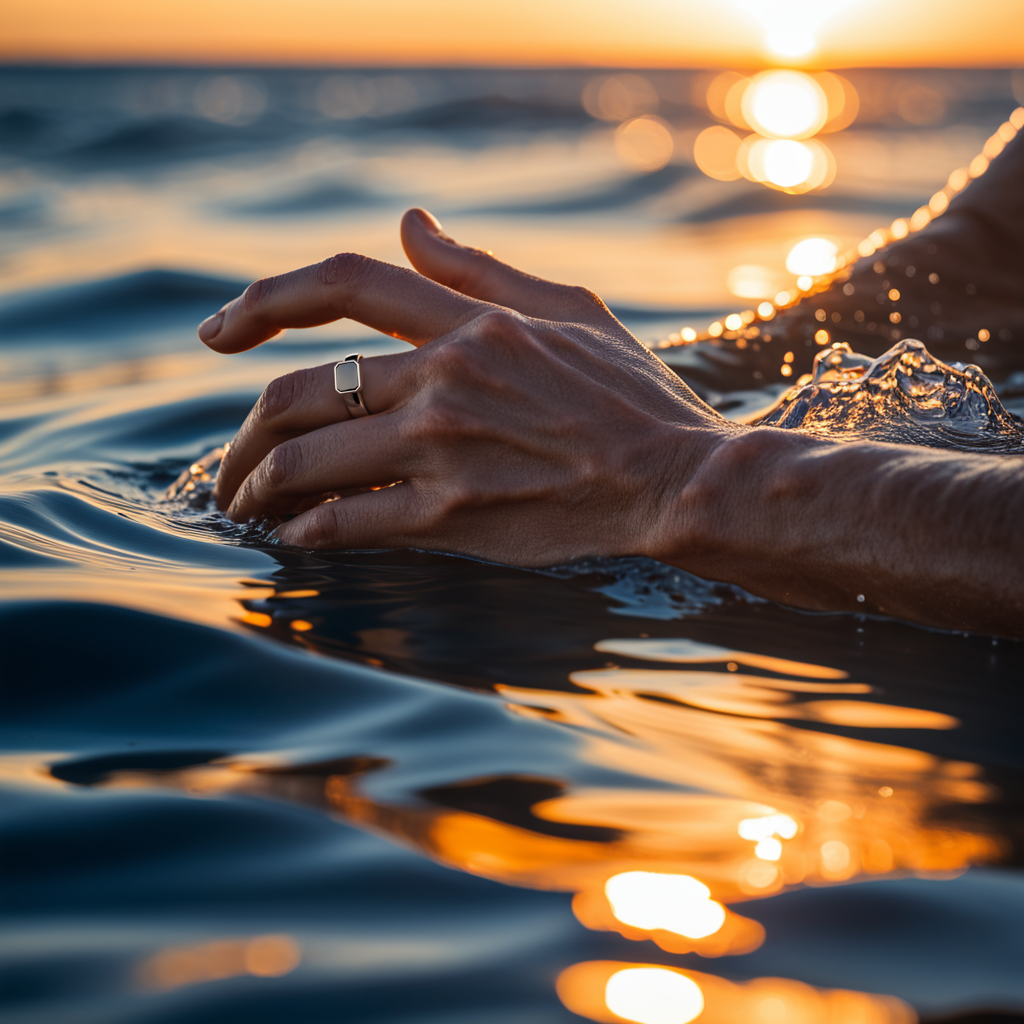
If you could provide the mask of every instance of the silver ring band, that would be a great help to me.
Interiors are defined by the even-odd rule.
[[[348,355],[334,366],[335,388],[336,392],[341,395],[352,418],[368,415],[368,411],[363,401],[361,393],[362,383],[360,362],[362,358],[361,353],[353,353]]]

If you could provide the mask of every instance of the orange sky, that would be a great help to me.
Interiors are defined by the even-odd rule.
[[[746,65],[765,61],[764,30],[729,0],[385,0],[0,0],[0,60],[374,64],[559,64],[685,66]],[[869,65],[1024,66],[1024,0],[856,0],[821,26],[818,49],[803,63],[831,66]],[[801,0],[755,0],[764,9]],[[837,0],[817,0],[816,10]]]

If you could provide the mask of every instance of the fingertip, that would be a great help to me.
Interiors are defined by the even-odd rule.
[[[408,210],[404,216],[403,221],[407,221],[422,227],[430,233],[440,237],[446,238],[448,237],[445,233],[440,223],[435,216],[425,209],[416,207]]]
[[[439,221],[430,212],[420,208],[412,208],[404,214],[401,224],[400,233],[402,242],[407,254],[411,256],[410,250],[423,246],[426,239],[433,239],[444,243],[456,249],[462,249],[461,245],[445,232]],[[427,245],[427,252],[430,244],[428,240]]]
[[[286,546],[312,548],[310,544],[304,542],[305,538],[304,523],[300,523],[297,527],[293,525],[296,521],[303,518],[303,513],[282,523],[270,532],[268,539],[274,544]]]
[[[202,322],[197,329],[198,336],[204,343],[208,344],[214,340],[220,332],[224,321],[225,313],[222,309]]]

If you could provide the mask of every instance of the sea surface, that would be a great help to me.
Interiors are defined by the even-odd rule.
[[[552,1024],[577,1020],[723,1024],[877,1024],[1024,1020],[1024,644],[862,615],[801,613],[645,559],[598,560],[536,572],[418,551],[306,552],[269,545],[260,529],[231,525],[210,507],[207,454],[227,441],[272,378],[358,349],[369,355],[405,347],[351,323],[295,332],[240,357],[219,357],[197,343],[194,326],[254,279],[350,249],[398,262],[397,219],[408,204],[432,208],[450,233],[535,273],[594,287],[646,343],[744,306],[726,287],[733,267],[757,263],[785,277],[784,256],[801,237],[824,236],[845,247],[918,206],[974,156],[1024,92],[1008,71],[849,71],[862,114],[829,141],[839,172],[829,190],[800,196],[705,177],[691,162],[693,138],[712,121],[700,100],[710,78],[697,72],[645,72],[676,142],[671,161],[656,171],[637,170],[579,99],[596,72],[0,68],[0,660],[1,1006],[9,1024],[370,1024]],[[1024,377],[989,384],[906,343],[876,364],[840,354],[837,392],[912,365],[938,403],[955,388],[980,395],[962,429],[996,432],[996,451],[1019,451]],[[715,400],[733,411],[774,406],[780,423],[802,399],[775,388]],[[826,394],[797,417],[825,433],[850,423]]]

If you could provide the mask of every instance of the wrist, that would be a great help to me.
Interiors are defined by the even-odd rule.
[[[796,460],[810,448],[821,445],[819,440],[779,429],[743,427],[729,424],[732,429],[718,433],[695,457],[689,439],[683,441],[694,464],[676,478],[674,490],[667,496],[654,538],[652,556],[708,577],[739,582],[735,578],[737,565],[749,566],[751,559],[764,558],[766,553],[778,551],[783,541],[782,528],[790,517],[786,510],[810,496],[801,497],[803,475],[791,471]]]

